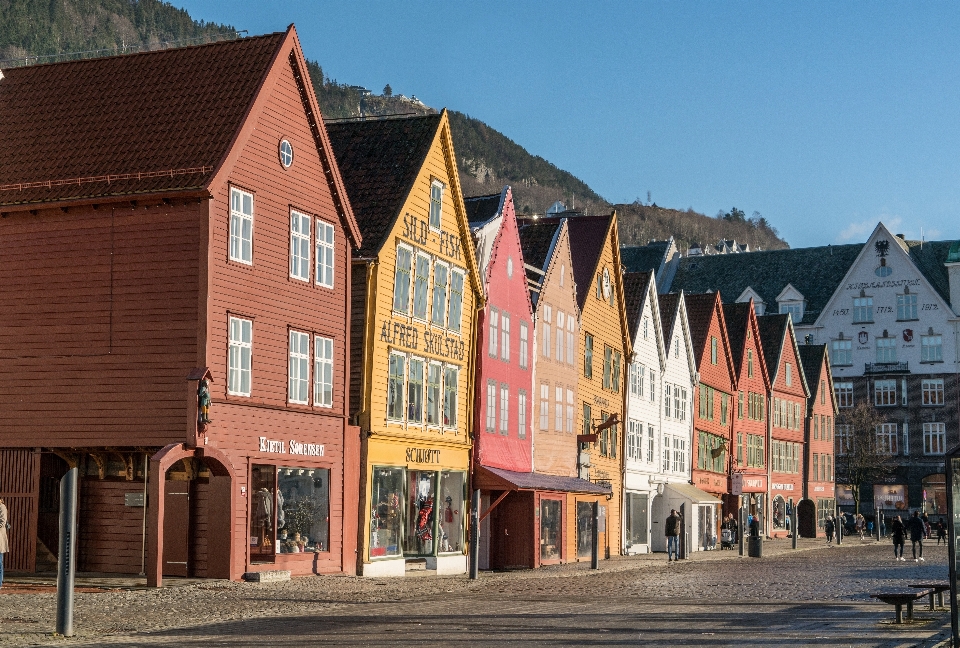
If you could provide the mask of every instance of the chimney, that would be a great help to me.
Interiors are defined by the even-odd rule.
[[[955,314],[960,314],[960,241],[956,241],[951,244],[945,263],[948,272],[950,303]]]

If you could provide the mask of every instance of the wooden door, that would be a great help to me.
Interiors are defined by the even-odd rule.
[[[190,481],[165,481],[164,503],[163,538],[163,576],[188,576],[190,500]]]

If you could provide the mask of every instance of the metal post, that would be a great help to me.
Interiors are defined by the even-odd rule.
[[[741,503],[739,511],[739,525],[738,532],[739,554],[742,558],[744,554],[744,539],[746,528],[746,515],[745,508],[743,504],[743,499],[741,496]]]
[[[798,530],[798,518],[797,505],[793,503],[791,512],[792,536],[792,549],[798,549],[798,539],[799,535]]]
[[[599,569],[599,503],[595,500],[592,505],[592,542],[591,565],[591,569],[595,570]]]
[[[473,499],[471,509],[470,553],[469,579],[478,579],[479,557],[479,532],[480,504],[481,498],[479,489],[473,491]]]
[[[67,637],[74,636],[73,622],[76,545],[78,468],[73,466],[61,480],[60,489],[59,550],[58,561],[56,630],[57,634]]]
[[[958,490],[956,483],[960,469],[960,460],[955,451],[946,458],[946,469],[948,517],[950,521],[948,528],[948,549],[949,565],[950,599],[951,632],[952,638],[950,645],[954,648],[960,648],[960,627],[957,594],[958,589],[957,576],[957,569],[958,515],[957,508],[960,504],[957,500]]]

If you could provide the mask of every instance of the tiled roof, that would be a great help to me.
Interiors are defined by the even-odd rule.
[[[648,292],[648,288],[652,272],[628,272],[623,274],[623,284],[628,330],[632,340],[636,341],[640,317]]]
[[[274,34],[176,49],[40,65],[4,70],[0,85],[0,187],[23,183],[50,183],[20,190],[0,189],[0,205],[18,205],[204,188],[229,150],[287,34]],[[150,174],[131,179],[66,183],[74,179],[127,174]],[[206,169],[201,172],[171,173],[189,169]]]
[[[749,302],[744,303],[724,304],[723,307],[727,330],[728,338],[730,342],[734,364],[738,373],[741,372],[747,333],[749,323],[750,313],[752,309]]]
[[[661,317],[661,324],[664,337],[669,340],[673,333],[673,329],[678,309],[680,297],[680,293],[671,293],[659,295],[659,309]]]
[[[798,349],[801,363],[807,383],[810,389],[811,398],[815,396],[816,392],[819,388],[819,378],[821,368],[825,360],[826,350],[826,345],[815,345],[799,344]]]
[[[495,194],[470,197],[464,198],[467,218],[471,229],[480,227],[498,214],[505,192],[505,190]]]
[[[659,271],[671,241],[653,241],[644,246],[624,246],[620,248],[620,256],[622,265],[631,272]]]
[[[363,238],[359,256],[376,255],[393,226],[433,143],[442,118],[441,113],[423,116],[326,123],[326,127],[349,198]]]
[[[944,265],[949,257],[951,248],[957,245],[957,241],[904,241],[909,251],[909,255],[920,271],[944,301],[950,304],[950,294],[948,272]]]
[[[704,293],[700,294],[684,294],[692,344],[698,356],[703,351],[710,328],[710,324],[716,303],[716,295],[712,293]]]
[[[787,340],[786,335],[787,322],[790,316],[786,314],[761,315],[757,318],[761,344],[771,383],[775,380],[784,346]]]
[[[543,222],[527,220],[518,220],[520,239],[524,262],[545,272],[547,268],[556,240],[561,228],[562,222]],[[534,278],[539,282],[540,278],[537,274]]]
[[[863,244],[853,244],[755,252],[739,254],[684,257],[668,290],[698,293],[710,290],[720,292],[724,302],[733,303],[747,287],[752,287],[761,297],[770,311],[776,311],[776,298],[789,283],[804,295],[806,306],[801,324],[811,324],[816,320],[862,249]]]

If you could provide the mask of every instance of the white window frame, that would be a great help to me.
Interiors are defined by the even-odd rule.
[[[874,323],[874,315],[873,300],[872,296],[866,296],[862,297],[853,297],[853,323]]]
[[[556,356],[555,358],[558,363],[564,363],[564,352],[565,346],[564,337],[565,315],[564,311],[557,309],[556,325],[557,323],[556,332]]]
[[[854,405],[854,391],[853,382],[849,381],[835,381],[834,387],[838,405],[838,408],[852,408]]]
[[[921,403],[923,407],[944,406],[944,380],[940,378],[938,379],[923,379],[921,382],[922,398]]]
[[[447,329],[458,334],[461,332],[463,308],[463,302],[465,278],[465,273],[455,267],[451,267],[448,277]],[[455,290],[455,286],[459,283],[459,288]]]
[[[939,422],[923,423],[924,455],[945,455],[945,423]]]
[[[449,294],[450,276],[450,266],[446,263],[438,260],[434,262],[433,275],[433,283],[431,297],[431,323],[436,326],[445,327],[446,325],[447,306]],[[443,285],[442,302],[438,305],[437,299],[439,282],[438,281],[438,270],[442,267],[445,273],[445,282]]]
[[[442,226],[442,211],[443,195],[445,187],[441,181],[434,179],[431,183],[430,200],[429,215],[428,219],[430,229],[434,231],[439,231]]]
[[[229,260],[248,265],[253,265],[253,246],[255,203],[253,194],[231,186],[230,213]],[[249,198],[250,208],[249,215],[244,209],[244,198]],[[248,233],[243,232],[248,224],[249,229]]]
[[[488,356],[495,359],[498,355],[499,342],[498,344],[499,326],[499,312],[497,308],[491,306],[489,310],[488,335]]]
[[[896,294],[897,302],[897,321],[912,321],[918,319],[918,295],[915,293]]]
[[[646,459],[647,463],[652,464],[655,462],[655,430],[653,424],[648,424],[647,429],[647,438]]]
[[[518,439],[526,439],[527,413],[527,391],[519,388],[517,397],[518,407]]]
[[[566,390],[566,427],[565,431],[568,433],[572,433],[574,424],[574,411],[575,407],[574,398],[574,393],[572,389],[568,388]]]
[[[943,355],[942,334],[934,334],[921,336],[921,363],[934,363],[943,362]]]
[[[541,382],[540,389],[539,428],[544,431],[549,430],[549,385]]]
[[[457,426],[459,397],[459,367],[452,365],[444,365],[443,370],[443,406],[441,412],[443,427],[454,430]],[[452,373],[454,377],[452,390],[450,387],[449,377]],[[453,405],[448,411],[448,402]],[[447,416],[449,410],[450,417]]]
[[[853,441],[851,426],[846,424],[839,424],[835,426],[834,433],[834,437],[838,455],[845,455],[852,451]]]
[[[519,364],[520,368],[524,370],[528,369],[529,341],[529,326],[527,322],[521,319],[520,324],[520,334]]]
[[[426,370],[425,389],[425,399],[424,406],[425,414],[424,418],[427,426],[435,428],[439,428],[442,424],[443,408],[443,382],[444,376],[443,369],[443,365],[438,362],[432,361],[428,363]],[[431,390],[436,390],[434,401],[434,406],[435,410],[431,411],[430,403],[431,395]],[[437,379],[435,382],[431,380],[431,375],[436,369]]]
[[[567,319],[567,363],[572,366],[574,366],[576,362],[575,354],[576,350],[575,340],[576,332],[576,321],[574,317],[568,314]]]
[[[425,412],[426,372],[427,364],[424,358],[410,355],[407,360],[406,381],[407,379],[405,406],[405,418],[408,423],[417,426],[422,426],[425,422]],[[419,414],[418,418],[411,417],[411,410],[414,404],[412,400],[414,396],[414,383],[419,383]],[[414,379],[414,363],[419,364],[419,375],[416,381]]]
[[[335,229],[333,225],[317,218],[316,225],[316,285],[326,288],[334,289],[335,281]]]
[[[544,307],[542,346],[542,356],[548,359],[551,358],[551,336],[552,314],[552,307],[548,303]]]
[[[507,383],[500,383],[500,434],[503,436],[509,436],[509,387]]]
[[[229,348],[228,359],[228,394],[247,397],[251,396],[252,384],[252,320],[230,316],[228,320]],[[246,389],[244,389],[244,379],[246,379]]]
[[[410,307],[413,270],[414,266],[415,252],[413,248],[404,244],[398,244],[396,249],[395,262],[394,282],[392,300],[392,311],[406,315],[410,313]],[[402,274],[405,274],[405,290],[406,294],[402,304],[398,304],[398,298],[402,296],[397,293],[401,288],[401,284],[400,279]],[[410,264],[404,269],[401,268],[400,257],[402,251],[409,253]]]
[[[505,312],[501,312],[500,321],[500,359],[505,362],[510,362],[510,314]]]
[[[803,315],[803,303],[794,301],[792,302],[783,302],[779,304],[779,310],[780,314],[789,314],[794,325],[798,324]]]
[[[487,385],[486,396],[487,400],[486,413],[486,423],[485,428],[487,432],[493,433],[496,429],[497,416],[496,412],[497,402],[497,381],[492,379],[487,379]]]
[[[879,453],[895,456],[899,454],[898,439],[898,423],[882,423],[877,427],[876,432],[877,445]]]
[[[290,210],[290,277],[298,281],[310,282],[312,237],[311,230],[312,217],[295,210]]]
[[[411,314],[414,319],[425,322],[429,321],[430,300],[431,294],[432,260],[429,255],[419,251],[417,251],[412,261],[412,267],[411,272],[412,276],[413,298],[412,296],[413,304]],[[426,276],[419,273],[421,261],[425,263]],[[418,313],[418,299],[422,300],[422,313]]]
[[[562,432],[564,428],[564,392],[561,386],[557,385],[555,388],[554,413],[555,431]]]
[[[388,378],[386,408],[386,419],[391,422],[401,422],[405,421],[406,403],[407,355],[400,352],[390,351],[388,361]],[[392,366],[395,360],[400,363],[399,380],[399,416],[395,416],[391,413],[390,390],[391,384],[396,381]]]
[[[899,404],[897,398],[897,385],[895,379],[879,379],[874,381],[873,387],[874,389],[874,405],[880,407],[895,406]]]
[[[290,330],[288,345],[288,403],[305,405],[309,404],[310,372],[310,334],[305,332]]]
[[[835,339],[831,341],[831,363],[835,366],[852,366],[853,362],[852,343],[852,339]]]
[[[897,362],[897,337],[876,337],[876,362],[879,364],[892,364]]]
[[[333,354],[334,339],[321,336],[314,336],[314,405],[318,407],[331,408],[333,404],[334,359]]]

